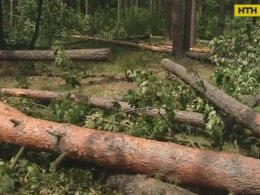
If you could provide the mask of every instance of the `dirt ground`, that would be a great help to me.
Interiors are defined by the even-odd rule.
[[[186,58],[187,57],[179,57],[177,58],[169,55],[135,50],[128,50],[124,48],[117,48],[112,50],[113,56],[112,60],[108,62],[93,62],[75,63],[75,66],[79,66],[81,71],[85,73],[85,78],[81,80],[82,87],[74,89],[65,85],[65,82],[59,76],[48,76],[47,72],[49,73],[52,66],[53,66],[51,62],[46,63],[46,62],[41,63],[37,62],[0,62],[0,87],[23,87],[25,86],[32,89],[36,89],[56,91],[73,92],[81,93],[85,95],[112,96],[121,96],[129,90],[137,86],[133,83],[129,83],[125,81],[124,77],[126,70],[140,69],[145,70],[150,70],[156,73],[160,77],[166,76],[165,72],[162,68],[160,64],[161,59],[166,58],[170,58],[188,68],[192,68],[199,73],[201,77],[210,81],[211,75],[215,68],[211,65]]]

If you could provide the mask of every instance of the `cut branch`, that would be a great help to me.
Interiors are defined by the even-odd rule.
[[[160,62],[166,70],[181,78],[185,82],[188,84],[211,102],[236,120],[236,121],[252,131],[252,132],[256,137],[260,137],[260,114],[255,111],[251,108],[243,104],[216,87],[212,85],[206,81],[200,78],[197,74],[193,73],[188,73],[186,69],[182,66],[168,59],[164,59]]]
[[[54,51],[50,50],[0,50],[0,60],[9,61],[16,61],[20,60],[29,61],[51,61],[55,60],[55,58]],[[83,61],[87,60],[100,61],[106,61],[110,59],[111,55],[111,49],[107,48],[102,48],[104,49],[84,49],[66,50],[65,53],[71,60]]]
[[[16,144],[29,148],[47,151],[54,151],[60,153],[67,153],[67,157],[81,160],[99,165],[104,167],[152,176],[156,176],[166,181],[176,181],[183,184],[188,184],[228,190],[236,194],[256,194],[260,192],[260,160],[248,157],[204,150],[195,149],[171,143],[167,143],[139,138],[123,134],[91,129],[83,128],[68,124],[64,124],[28,117],[23,114],[19,115],[18,112],[6,112],[9,107],[0,102],[0,141]],[[10,120],[15,120],[21,123],[15,126]],[[59,135],[59,141],[55,135]]]
[[[116,107],[116,105],[120,105],[120,110],[124,112],[131,113],[136,113],[141,110],[148,116],[153,117],[158,117],[166,114],[164,109],[150,108],[135,108],[131,107],[128,103],[122,101],[118,101],[112,98],[96,97],[88,97],[83,95],[77,94],[69,94],[70,98],[76,101],[88,101],[89,104],[94,107],[110,110]],[[55,92],[51,91],[46,91],[29,89],[7,88],[2,88],[0,91],[3,95],[8,95],[22,97],[27,97],[46,103],[59,98],[62,97],[68,96],[68,94]],[[195,126],[203,126],[205,123],[203,115],[201,113],[191,112],[185,111],[175,110],[175,115],[173,121],[180,123],[184,123],[189,124]]]

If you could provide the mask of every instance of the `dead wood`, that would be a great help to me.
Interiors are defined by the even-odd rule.
[[[209,101],[222,110],[227,114],[233,118],[239,123],[245,127],[251,130],[255,137],[260,137],[260,113],[258,113],[251,108],[243,104],[237,100],[216,87],[212,85],[208,82],[202,79],[195,73],[188,73],[185,67],[172,61],[168,59],[164,59],[160,62],[166,70],[172,73],[188,84],[197,91],[204,97],[208,99]]]
[[[0,60],[9,61],[51,61],[55,60],[55,58],[54,51],[50,50],[0,50]],[[72,60],[83,61],[90,61],[88,60],[97,61],[106,61],[110,59],[111,57],[111,49],[107,48],[103,48],[101,49],[81,49],[69,50],[65,50],[65,54]]]
[[[84,101],[88,102],[91,106],[103,109],[110,110],[114,108],[119,105],[121,111],[129,113],[133,113],[142,112],[151,117],[159,117],[166,114],[164,109],[152,108],[143,108],[143,109],[131,107],[127,102],[119,101],[113,98],[95,97],[88,97],[83,95],[77,94],[71,94],[61,93],[50,91],[46,91],[29,89],[7,88],[0,89],[0,93],[7,95],[22,97],[28,97],[42,102],[47,103],[58,98],[68,96],[75,101]],[[200,113],[184,111],[179,110],[175,110],[175,115],[173,121],[180,123],[185,123],[190,125],[199,126],[203,126],[205,123],[203,115]]]
[[[9,106],[0,103],[0,141],[15,144],[29,148],[60,153],[67,153],[67,157],[81,160],[101,166],[129,172],[154,176],[166,181],[175,181],[178,183],[195,185],[228,190],[236,194],[260,194],[260,160],[243,156],[205,150],[200,150],[179,145],[172,143],[168,143],[144,139],[122,134],[78,127],[73,125],[59,123],[28,117],[18,112],[8,112]]]

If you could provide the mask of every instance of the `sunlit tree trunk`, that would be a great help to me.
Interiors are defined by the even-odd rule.
[[[165,22],[165,36],[167,41],[173,40],[172,39],[172,18],[171,14],[172,10],[172,6],[171,4],[172,4],[171,0],[165,0],[164,5]]]
[[[4,33],[3,18],[3,13],[2,0],[0,0],[0,49],[4,49],[6,46],[4,37]]]
[[[10,25],[11,29],[13,26],[13,20],[14,22],[13,18],[14,10],[13,12],[14,8],[14,0],[10,0]]]

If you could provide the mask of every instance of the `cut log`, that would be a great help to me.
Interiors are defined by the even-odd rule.
[[[54,51],[50,50],[0,50],[0,60],[5,61],[16,61],[20,60],[25,61],[51,61],[55,60],[55,58]],[[71,60],[84,61],[90,60],[97,61],[106,61],[110,59],[111,55],[111,49],[107,48],[102,48],[104,49],[84,49],[66,50],[65,53]]]
[[[151,178],[148,177],[144,175],[110,175],[106,180],[107,184],[110,188],[119,190],[119,191],[123,192],[124,195],[159,195],[159,194],[164,195],[195,195],[195,194],[189,191],[171,184],[167,183]]]
[[[67,157],[81,160],[101,166],[124,171],[152,176],[156,176],[161,179],[167,181],[175,181],[178,183],[202,186],[227,190],[236,194],[260,194],[260,160],[244,156],[191,148],[172,143],[168,143],[138,138],[124,134],[84,128],[68,124],[57,123],[25,116],[24,114],[19,115],[17,112],[7,112],[5,104],[0,104],[0,141],[16,144],[28,148],[61,153],[67,153]]]
[[[114,98],[94,97],[88,97],[83,95],[77,94],[70,94],[71,99],[78,101],[87,101],[91,106],[103,109],[109,110],[113,109],[117,105],[119,105],[121,111],[129,113],[137,113],[137,111],[143,111],[147,116],[154,117],[158,117],[161,115],[165,115],[165,110],[163,109],[150,108],[140,109],[133,108],[127,103],[122,101],[118,101]],[[64,93],[60,93],[51,91],[46,91],[29,89],[7,88],[2,88],[0,91],[1,94],[22,97],[28,97],[42,102],[47,103],[51,101],[68,95],[68,94]],[[201,113],[191,112],[185,111],[175,110],[175,115],[173,120],[177,123],[184,123],[195,126],[201,126],[205,125],[204,117]]]
[[[260,138],[260,113],[258,113],[251,108],[243,104],[234,98],[230,96],[221,90],[202,79],[198,75],[194,73],[188,73],[185,67],[174,62],[168,59],[164,59],[160,62],[166,70],[172,73],[188,84],[197,91],[204,97],[206,97],[209,101],[222,110],[227,114],[235,119],[236,121],[252,131],[253,135]]]
[[[187,52],[185,53],[186,57],[188,57],[192,59],[204,62],[208,62],[211,63],[211,60],[209,54],[208,54],[204,52],[205,53],[199,52],[192,51],[194,52],[189,51],[191,52]]]

